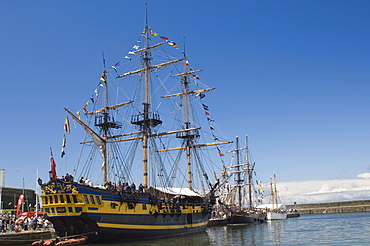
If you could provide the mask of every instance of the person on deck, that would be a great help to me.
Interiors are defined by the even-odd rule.
[[[139,192],[142,193],[143,193],[144,189],[143,185],[141,184],[143,183],[140,183],[139,188]]]

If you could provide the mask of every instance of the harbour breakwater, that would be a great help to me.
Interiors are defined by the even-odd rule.
[[[286,205],[286,206],[288,210],[293,209],[297,209],[300,215],[301,214],[314,214],[337,213],[349,213],[366,212],[370,212],[370,200],[357,200],[355,201],[332,202],[322,203],[302,204]]]

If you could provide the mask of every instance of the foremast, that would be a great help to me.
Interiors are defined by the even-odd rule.
[[[117,123],[110,115],[110,110],[115,109],[119,107],[124,106],[132,102],[132,101],[127,102],[118,104],[117,105],[109,106],[108,90],[107,77],[106,78],[107,72],[105,68],[104,68],[101,79],[101,83],[104,89],[104,107],[100,109],[89,112],[86,112],[86,115],[95,115],[95,126],[101,129],[101,133],[98,133],[91,128],[86,124],[78,117],[66,108],[65,109],[72,117],[73,119],[83,127],[86,132],[92,136],[92,141],[83,142],[83,144],[92,142],[100,148],[102,156],[102,169],[104,181],[109,181],[108,163],[107,144],[110,143],[109,139],[118,137],[120,136],[112,136],[110,133],[110,129],[117,129],[121,128],[121,124]]]

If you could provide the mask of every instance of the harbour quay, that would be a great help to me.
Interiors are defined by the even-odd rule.
[[[294,209],[298,210],[299,214],[314,214],[337,213],[351,213],[366,212],[370,212],[370,200],[356,200],[354,201],[329,202],[323,203],[318,203],[300,204],[286,205],[288,212],[290,209]]]

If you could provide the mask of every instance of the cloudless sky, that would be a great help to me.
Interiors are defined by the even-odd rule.
[[[93,89],[102,71],[102,51],[110,65],[121,59],[144,28],[145,3],[148,3],[149,25],[157,32],[179,42],[185,37],[188,57],[203,69],[202,80],[216,89],[207,99],[213,117],[225,135],[232,141],[237,134],[241,139],[248,135],[251,153],[259,178],[266,182],[274,172],[281,182],[310,180],[353,179],[360,173],[370,172],[370,2],[365,0],[291,1],[193,1],[141,1],[36,1],[0,1],[0,68],[1,74],[0,169],[6,169],[5,187],[22,187],[24,178],[26,188],[35,188],[36,170],[45,181],[50,168],[49,147],[53,148],[58,170],[62,173],[67,172],[60,162],[59,152],[63,135],[64,107],[83,105]]]

